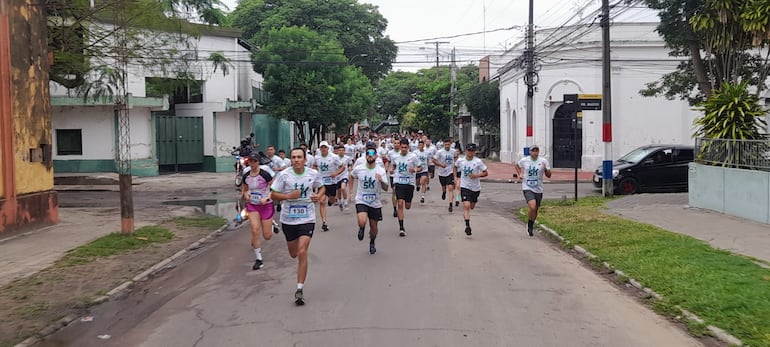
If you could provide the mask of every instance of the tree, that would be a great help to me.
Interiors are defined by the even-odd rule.
[[[688,100],[692,106],[704,101],[724,82],[737,82],[741,80],[748,80],[750,86],[754,86],[758,96],[764,90],[768,72],[770,55],[760,56],[753,48],[767,48],[768,21],[770,23],[770,6],[764,1],[726,0],[644,0],[649,7],[658,10],[661,22],[657,29],[671,49],[671,56],[689,57],[688,62],[680,64],[675,71],[665,75],[658,81],[650,83],[640,93],[645,96],[653,96],[662,95],[670,99],[677,98]]]
[[[463,100],[469,112],[482,130],[484,133],[493,133],[499,130],[500,114],[500,108],[499,85],[497,81],[492,82],[480,83],[470,88],[463,98]]]
[[[328,0],[324,1],[308,0],[242,0],[236,9],[229,16],[233,26],[244,31],[244,37],[261,47],[269,44],[269,33],[271,29],[294,26],[300,27],[304,26],[323,35],[334,38],[342,45],[347,61],[363,69],[363,73],[373,82],[378,80],[390,70],[396,57],[397,49],[394,42],[384,34],[388,22],[379,12],[377,6],[359,3],[355,0]],[[332,55],[336,52],[326,52]]]
[[[352,123],[357,117],[371,109],[373,100],[371,84],[359,69],[347,65],[347,60],[339,43],[332,38],[313,31],[305,27],[285,27],[270,30],[268,42],[261,50],[253,55],[254,70],[264,75],[264,88],[273,96],[266,106],[273,115],[296,122],[299,141],[304,142],[321,135],[324,130],[334,126],[343,126]],[[312,133],[305,134],[303,125],[306,121]]]
[[[221,3],[217,0],[174,0],[161,2],[150,0],[98,0],[93,8],[88,1],[75,1],[49,1],[46,6],[49,32],[49,42],[54,60],[49,79],[67,88],[78,90],[81,94],[86,91],[110,94],[113,90],[103,88],[110,81],[98,80],[102,76],[112,76],[112,82],[121,83],[119,76],[127,73],[114,63],[119,55],[128,60],[133,67],[151,68],[160,74],[171,75],[185,75],[188,65],[179,63],[198,59],[197,55],[190,45],[190,39],[198,35],[202,26],[190,24],[186,20],[191,19],[190,12],[197,13],[197,19],[210,24],[219,24],[224,17],[220,9]]]
[[[409,72],[397,71],[389,74],[381,80],[379,82],[376,88],[375,105],[376,112],[384,118],[390,117],[394,117],[401,123],[403,123],[403,116],[406,112],[406,107],[413,101],[419,90],[418,86],[421,82],[421,78],[415,73]]]

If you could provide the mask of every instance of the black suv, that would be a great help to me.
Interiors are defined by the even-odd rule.
[[[613,177],[615,193],[620,194],[633,194],[639,192],[666,191],[688,191],[688,163],[692,162],[694,158],[693,146],[680,145],[646,145],[633,150],[613,163]],[[600,166],[595,172],[593,180],[594,186],[598,188],[602,188],[602,169]]]

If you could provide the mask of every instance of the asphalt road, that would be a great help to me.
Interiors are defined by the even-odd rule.
[[[398,238],[397,223],[388,202],[377,242],[378,254],[369,256],[367,242],[358,242],[353,212],[330,209],[329,232],[321,232],[319,224],[310,247],[310,268],[305,290],[306,306],[296,307],[293,303],[296,262],[288,257],[282,233],[264,245],[265,268],[252,272],[253,256],[246,227],[229,232],[208,248],[152,280],[138,286],[127,295],[93,308],[93,322],[76,322],[45,341],[41,346],[699,346],[699,342],[640,304],[566,254],[540,238],[527,238],[524,226],[510,216],[514,206],[524,205],[517,185],[487,183],[471,221],[473,237],[465,237],[461,208],[449,215],[435,186],[424,206],[417,202],[406,218],[407,238]],[[570,185],[547,185],[548,197],[572,194]],[[595,192],[587,186],[580,187],[586,195]]]

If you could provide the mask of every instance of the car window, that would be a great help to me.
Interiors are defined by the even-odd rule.
[[[648,165],[660,165],[673,162],[673,149],[668,149],[661,149],[654,152],[650,155],[644,160],[643,164]]]
[[[639,162],[646,157],[647,157],[651,150],[652,149],[646,148],[637,148],[618,159],[619,162],[634,163],[634,164]]]
[[[694,154],[692,149],[677,149],[679,150],[675,150],[675,156],[674,160],[677,162],[692,162],[694,159]]]

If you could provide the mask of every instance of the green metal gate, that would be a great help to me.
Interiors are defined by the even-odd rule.
[[[203,163],[203,117],[188,116],[156,115],[156,133],[157,157],[159,166],[164,170],[182,171],[193,170],[201,170]]]

